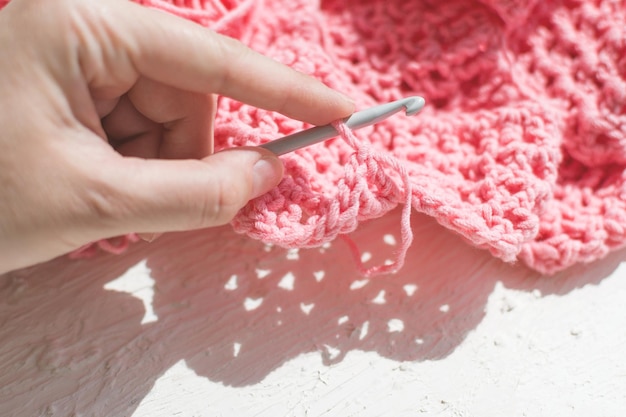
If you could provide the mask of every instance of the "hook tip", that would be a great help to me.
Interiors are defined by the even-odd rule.
[[[405,100],[404,106],[406,110],[406,115],[411,116],[419,112],[425,105],[425,99],[418,96],[413,96],[415,97],[410,97]]]

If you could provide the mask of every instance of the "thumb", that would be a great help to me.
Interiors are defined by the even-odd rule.
[[[248,201],[267,192],[277,185],[282,177],[283,169],[281,161],[272,153],[254,148],[238,148],[217,153],[202,160],[144,160],[125,158],[113,178],[114,184],[108,184],[106,208],[103,214],[112,221],[102,221],[103,210],[100,206],[97,211],[100,224],[108,225],[107,234],[123,234],[135,232],[154,233],[188,230],[216,226],[228,223]]]

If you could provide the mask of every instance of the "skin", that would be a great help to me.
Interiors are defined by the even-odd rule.
[[[0,12],[0,268],[0,273],[45,261],[96,240],[138,231],[149,239],[162,232],[196,229],[226,224],[251,199],[272,189],[282,178],[282,164],[272,153],[252,148],[230,150],[212,154],[215,95],[222,95],[314,124],[324,124],[353,113],[353,101],[313,79],[246,48],[240,43],[185,20],[123,0],[14,0]]]

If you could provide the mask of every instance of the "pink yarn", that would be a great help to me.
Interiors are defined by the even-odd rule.
[[[351,206],[360,212],[361,205],[368,205],[373,206],[371,210],[374,214],[380,210],[379,203],[388,199],[389,195],[396,195],[399,191],[405,198],[401,219],[401,242],[396,259],[390,263],[367,268],[363,266],[360,253],[356,244],[347,237],[343,237],[347,242],[359,266],[359,272],[366,277],[387,273],[393,273],[402,268],[407,251],[413,239],[410,218],[412,210],[412,185],[407,171],[403,164],[396,158],[382,152],[375,152],[368,146],[361,143],[350,129],[343,124],[337,122],[333,124],[344,140],[355,150],[346,169],[346,188],[353,200]],[[403,187],[403,191],[397,190],[392,178],[386,174],[386,170],[400,174]],[[370,189],[372,185],[376,186],[374,196]],[[361,211],[371,211],[365,208]]]
[[[540,272],[551,273],[580,262],[591,262],[626,244],[626,0],[557,0],[553,1],[489,0],[414,1],[408,0],[138,0],[142,4],[171,12],[239,39],[256,49],[317,78],[357,99],[362,108],[416,94],[426,98],[427,108],[417,117],[396,116],[373,127],[352,133],[339,126],[343,139],[336,139],[284,156],[286,177],[275,190],[249,203],[232,222],[234,229],[257,239],[287,247],[317,246],[354,230],[360,222],[381,216],[404,203],[402,244],[395,266],[367,273],[395,271],[410,241],[408,222],[411,206],[507,262],[519,259]],[[302,123],[222,97],[216,123],[216,149],[259,144],[307,127]]]
[[[117,237],[115,238],[102,240],[91,244],[88,244],[70,253],[69,256],[72,259],[90,258],[97,254],[99,250],[114,254],[120,254],[125,252],[132,243],[139,241],[139,237],[135,234],[128,234],[130,235]]]

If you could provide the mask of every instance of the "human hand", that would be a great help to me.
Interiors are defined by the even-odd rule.
[[[350,100],[313,79],[249,50],[237,41],[219,35],[188,21],[123,0],[13,0],[0,15],[0,272],[42,262],[96,240],[134,232],[153,233],[209,227],[227,223],[246,202],[276,186],[282,175],[282,164],[273,154],[254,148],[223,151],[212,155],[212,132],[216,93],[315,124],[324,124],[350,114],[354,109]]]

